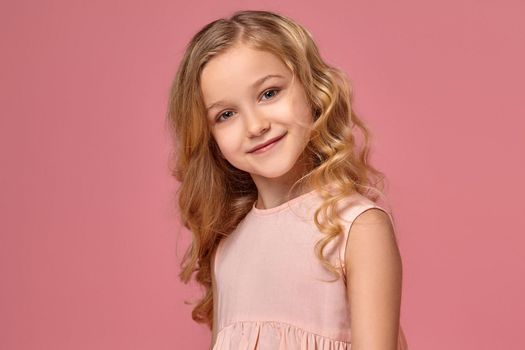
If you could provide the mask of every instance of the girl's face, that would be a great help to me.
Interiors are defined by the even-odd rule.
[[[235,167],[250,173],[255,183],[282,180],[289,181],[301,173],[296,164],[308,141],[313,118],[303,87],[298,80],[294,79],[287,67],[272,53],[255,50],[244,45],[238,45],[210,60],[204,68],[201,77],[201,87],[205,105],[207,109],[207,117],[213,136],[226,160]],[[254,149],[277,138],[277,141],[255,152]]]

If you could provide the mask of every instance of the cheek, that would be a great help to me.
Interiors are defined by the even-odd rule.
[[[235,133],[224,133],[216,133],[214,137],[217,144],[223,155],[227,157],[230,156],[234,156],[236,152],[240,150],[242,145],[238,135],[235,135]]]
[[[309,110],[300,105],[296,105],[287,112],[286,117],[286,123],[290,125],[290,126],[297,135],[302,135],[308,133],[313,123],[313,118],[311,115]]]
[[[282,100],[282,103],[275,104],[275,115],[280,117],[282,120],[288,124],[293,125],[297,127],[307,127],[311,118],[310,113],[307,102],[301,96],[297,96],[297,92],[295,92],[289,96],[285,96],[288,98]]]
[[[271,121],[278,124],[285,125],[290,125],[295,124],[296,120],[296,116],[297,108],[293,104],[291,100],[284,101],[279,101],[279,102],[265,108],[264,113],[267,118]]]

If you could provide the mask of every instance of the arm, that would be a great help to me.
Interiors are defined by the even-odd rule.
[[[345,255],[345,267],[348,274],[348,281],[347,296],[351,312],[352,350],[397,350],[400,315],[402,280],[402,263],[391,222],[388,214],[378,208],[371,208],[358,215],[351,226],[347,243]]]

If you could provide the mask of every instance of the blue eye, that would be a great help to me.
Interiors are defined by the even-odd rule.
[[[225,116],[223,115],[232,111],[227,111],[218,115],[217,120],[219,122],[221,122],[220,118],[223,116]]]
[[[267,90],[261,95],[266,96],[267,96],[266,93],[274,91],[275,92],[276,92],[273,96],[269,96],[272,97],[278,94],[279,90],[279,89],[272,88],[272,89]]]
[[[271,88],[262,93],[261,97],[262,96],[268,96],[267,93],[270,92],[276,92],[267,99],[270,99],[278,94],[280,90],[277,88]],[[217,116],[216,121],[220,123],[221,122],[228,119],[229,118],[223,119],[221,120],[222,117],[225,116],[226,113],[230,113],[232,111],[226,111],[223,113],[221,113]]]

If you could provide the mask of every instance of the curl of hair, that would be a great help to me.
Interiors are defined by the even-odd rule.
[[[290,189],[288,196],[296,186],[318,189],[323,201],[315,212],[314,223],[325,235],[314,247],[316,255],[322,264],[338,278],[342,275],[323,255],[325,246],[342,233],[336,203],[356,191],[377,203],[379,197],[384,198],[384,174],[369,164],[370,132],[351,107],[352,93],[349,80],[343,71],[324,62],[310,33],[303,27],[284,15],[266,11],[236,11],[230,18],[214,20],[195,34],[187,46],[172,84],[166,120],[174,146],[170,155],[170,174],[181,183],[176,193],[181,221],[192,234],[192,242],[182,258],[179,278],[187,284],[194,273],[196,281],[205,288],[205,292],[192,311],[192,320],[213,327],[212,259],[220,240],[228,236],[251,209],[257,198],[257,188],[249,174],[234,167],[222,157],[209,129],[200,88],[201,71],[211,59],[239,43],[275,54],[302,83],[312,111],[313,125],[310,139],[300,160],[304,161],[308,170]],[[362,137],[362,143],[357,142],[358,131]]]

